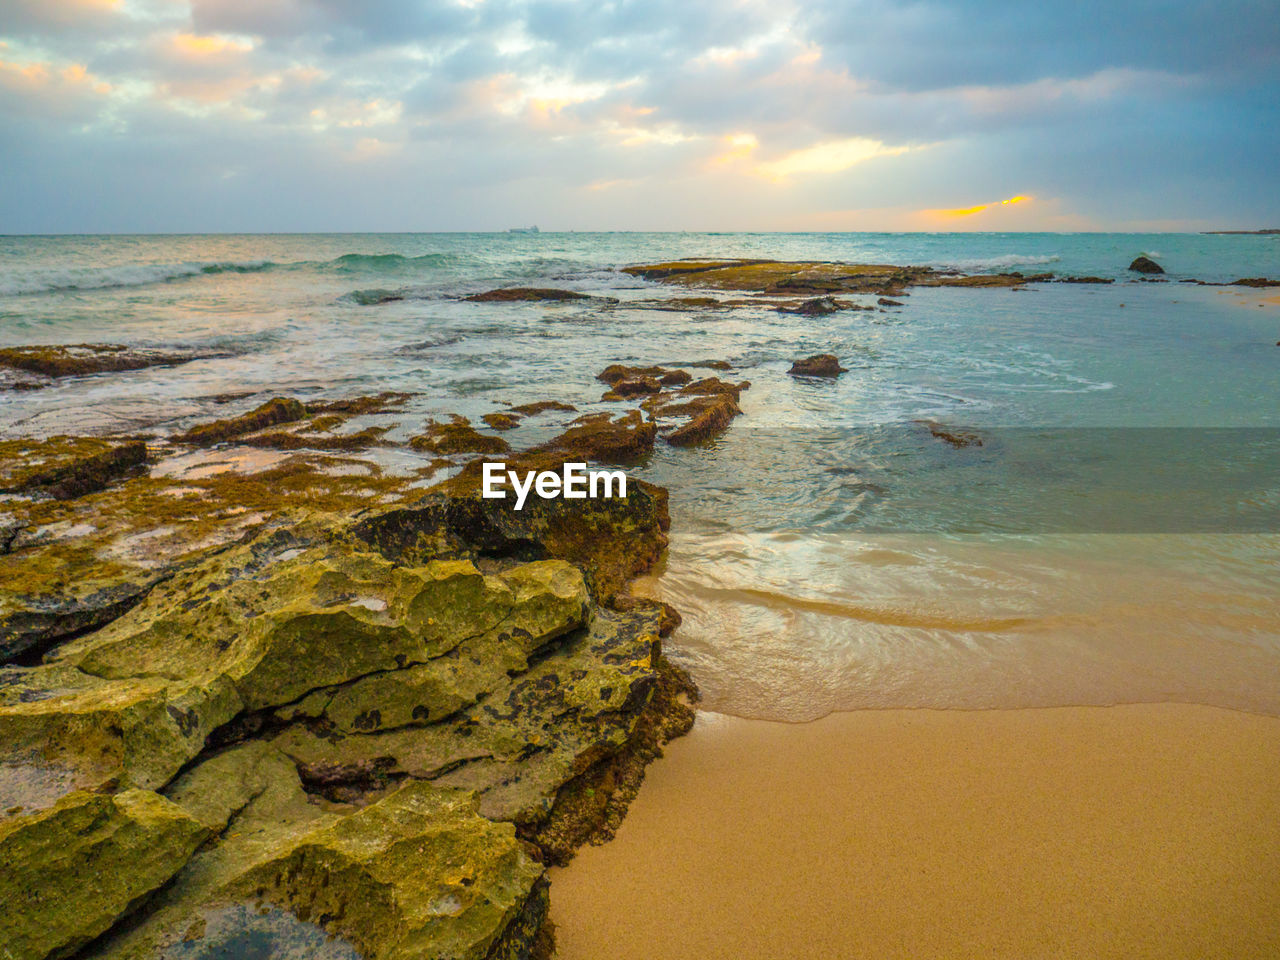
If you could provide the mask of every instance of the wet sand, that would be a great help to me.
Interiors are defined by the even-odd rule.
[[[782,724],[701,714],[697,727],[650,767],[645,784],[613,842],[584,849],[569,867],[553,871],[552,900],[561,960],[855,958],[1272,958],[1280,956],[1280,719],[1196,705],[1144,704],[993,711],[885,710],[835,714],[810,724]]]

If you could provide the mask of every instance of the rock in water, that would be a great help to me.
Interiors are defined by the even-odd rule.
[[[569,290],[550,288],[520,288],[501,288],[471,295],[461,299],[471,302],[556,302],[589,299],[589,295]]]
[[[840,365],[836,356],[829,354],[822,354],[795,361],[787,373],[793,376],[834,378],[847,370]]]
[[[0,947],[6,960],[32,960],[68,956],[108,929],[116,920],[180,870],[209,831],[172,802],[150,791],[131,790],[112,796],[78,792],[67,795],[50,809],[0,821]]]
[[[271,426],[301,420],[308,414],[301,401],[291,398],[277,397],[238,417],[219,420],[193,427],[176,440],[181,443],[206,446],[221,442]]]
[[[1161,274],[1165,273],[1164,269],[1157,263],[1153,260],[1145,256],[1139,256],[1132,261],[1128,268],[1131,271],[1146,274]]]

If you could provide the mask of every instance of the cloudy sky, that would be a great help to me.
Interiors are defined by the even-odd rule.
[[[534,222],[546,229],[840,230],[877,229],[1184,229],[1280,226],[1280,10],[1276,0],[1053,2],[1026,0],[596,0],[0,0],[0,232],[412,230],[497,229]]]

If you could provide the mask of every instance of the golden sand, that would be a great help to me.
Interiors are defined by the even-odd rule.
[[[1280,720],[1184,703],[992,711],[865,711],[837,714],[811,724],[782,724],[702,714],[696,728],[654,765],[614,842],[582,850],[570,867],[553,871],[552,901],[562,960],[688,960],[947,958],[1280,958]]]

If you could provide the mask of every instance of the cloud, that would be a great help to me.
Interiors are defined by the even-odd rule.
[[[196,229],[240,215],[244,227],[463,228],[510,220],[574,226],[753,227],[839,222],[914,224],[1122,224],[1127,221],[1280,220],[1280,204],[1269,159],[1280,153],[1280,21],[1261,2],[1227,0],[1213,7],[1140,0],[1044,7],[1006,0],[615,0],[13,0],[9,0],[0,35],[0,164],[20,188],[0,195],[0,224],[31,229],[133,228],[152,215],[167,229]],[[183,202],[142,210],[159,168]],[[1013,187],[1053,201],[957,205],[959,198],[1006,196]],[[358,204],[345,202],[354,163],[378,174],[360,181]],[[54,209],[100,212],[94,224],[49,219]],[[79,176],[74,157],[95,156],[97,178]],[[416,210],[402,199],[430,188],[432,201]],[[139,200],[114,209],[103,193]]]
[[[853,166],[876,158],[898,156],[916,148],[908,146],[890,146],[880,141],[863,137],[854,137],[835,141],[829,141],[789,153],[779,159],[756,165],[755,171],[761,175],[774,180],[784,180],[790,177],[807,174],[828,174],[841,172]]]

